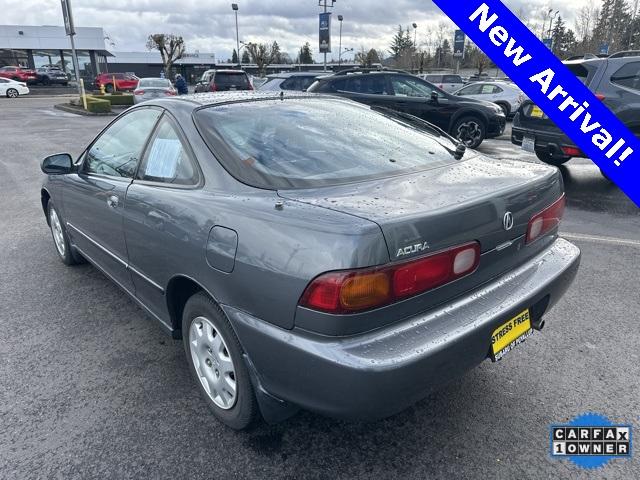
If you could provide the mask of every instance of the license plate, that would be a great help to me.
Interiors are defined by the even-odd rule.
[[[491,357],[494,362],[499,360],[521,343],[525,341],[533,332],[531,325],[530,311],[527,309],[499,327],[493,332],[491,340]]]
[[[526,136],[523,138],[522,145],[522,149],[529,152],[534,153],[535,151],[535,137],[530,137]]]
[[[538,118],[542,118],[544,117],[544,113],[539,107],[534,105],[530,113],[530,117]]]

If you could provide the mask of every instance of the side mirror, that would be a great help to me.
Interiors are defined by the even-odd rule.
[[[46,174],[58,175],[63,174],[68,174],[73,172],[73,161],[71,155],[67,153],[62,153],[49,156],[44,159],[41,164],[41,170]]]
[[[438,103],[439,99],[439,96],[437,92],[436,91],[432,91],[431,94],[431,101],[434,103]]]

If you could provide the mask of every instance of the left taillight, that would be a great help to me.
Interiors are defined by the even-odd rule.
[[[527,230],[526,240],[526,244],[529,244],[540,238],[550,231],[558,226],[563,216],[566,204],[566,199],[564,193],[559,199],[542,211],[536,214],[530,219]]]
[[[303,307],[334,314],[350,314],[381,307],[425,292],[449,283],[472,273],[477,269],[480,259],[480,246],[478,242],[470,242],[417,259],[388,266],[363,269],[328,272],[317,277],[308,285],[299,302]]]

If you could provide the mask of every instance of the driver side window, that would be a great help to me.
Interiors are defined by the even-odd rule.
[[[83,168],[83,172],[116,177],[133,178],[138,163],[145,144],[161,112],[155,109],[144,108],[127,114],[113,124],[99,137],[86,154]]]

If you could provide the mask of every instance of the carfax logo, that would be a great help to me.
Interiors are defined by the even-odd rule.
[[[551,454],[552,458],[567,458],[580,467],[585,468],[597,468],[605,465],[614,458],[630,458],[632,446],[632,427],[628,425],[615,425],[605,416],[595,413],[588,413],[576,417],[566,425],[552,425],[550,434]]]

